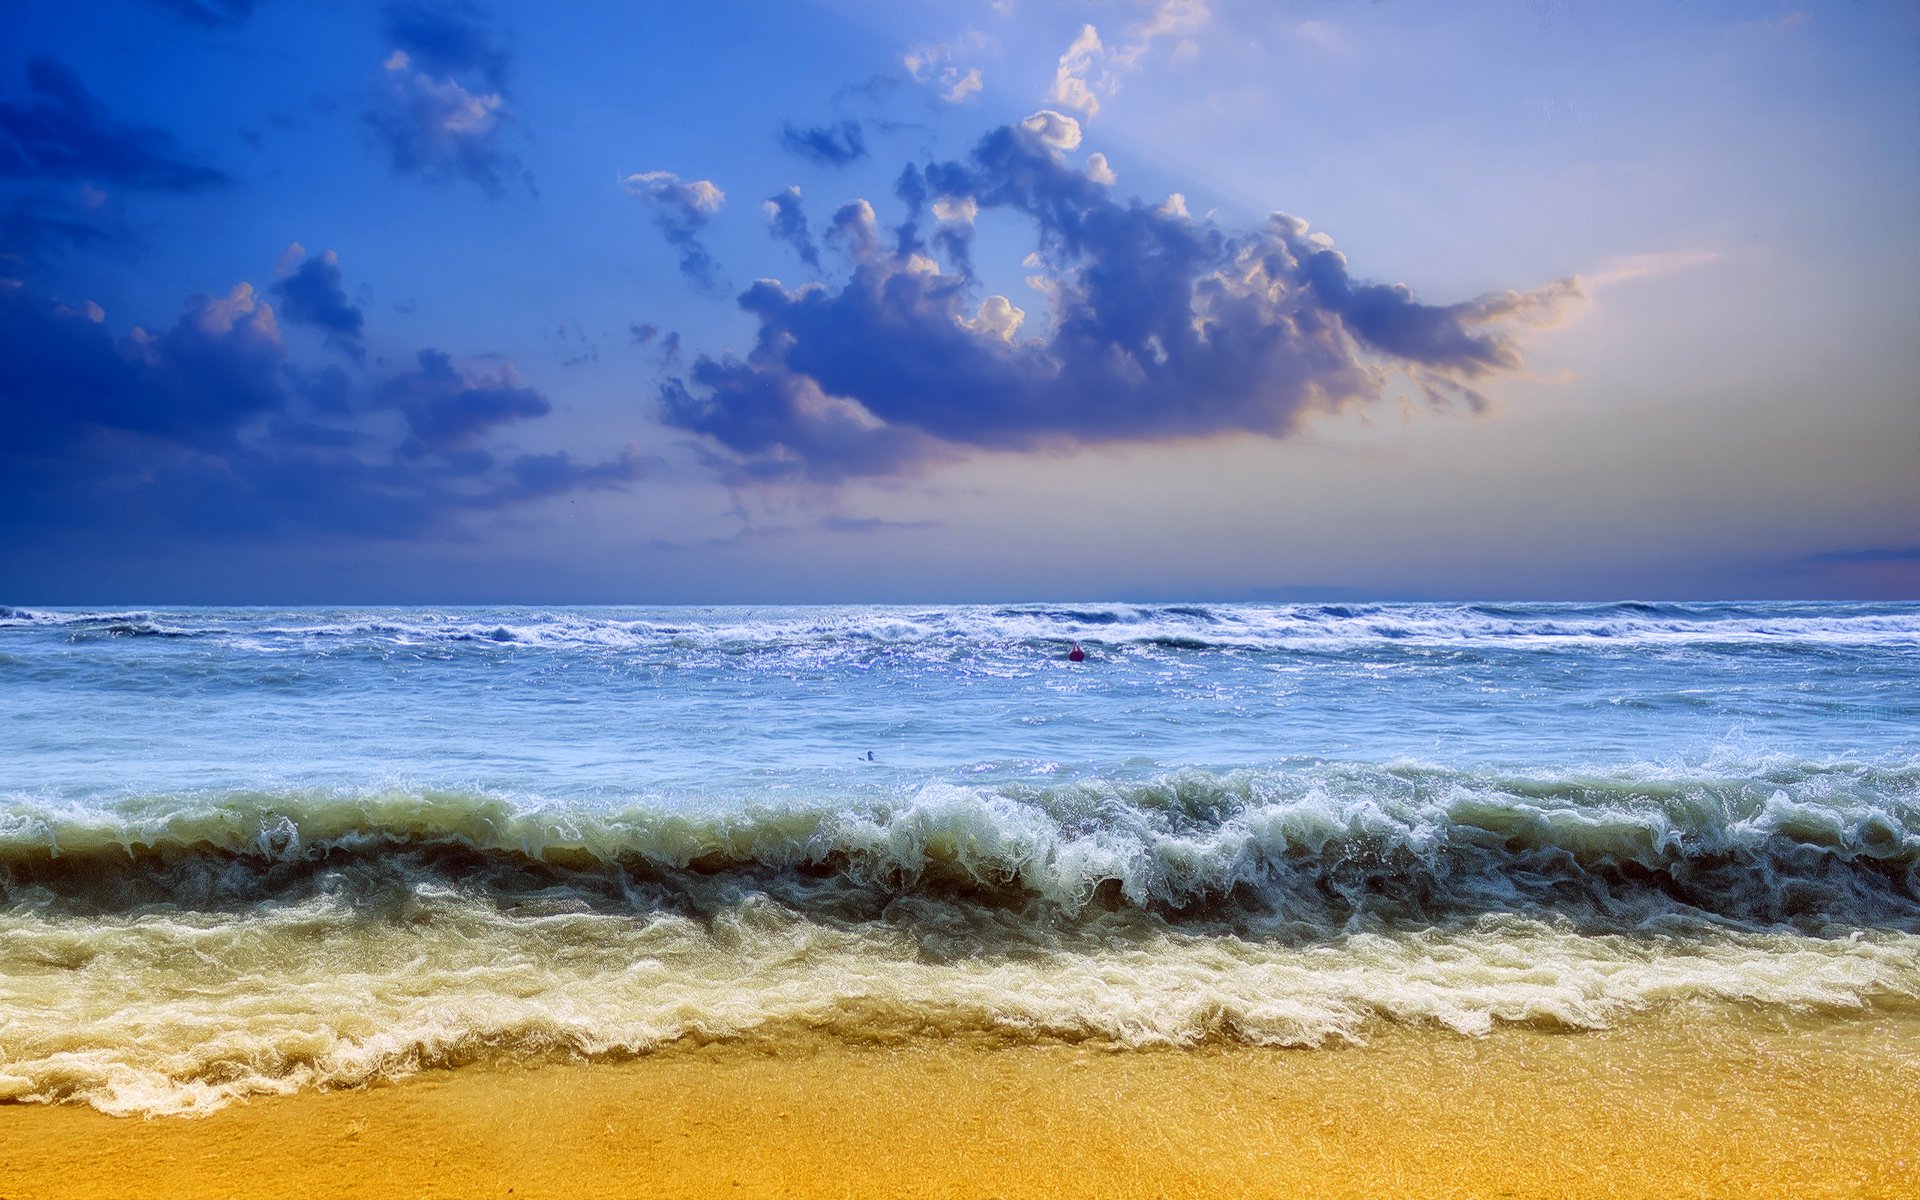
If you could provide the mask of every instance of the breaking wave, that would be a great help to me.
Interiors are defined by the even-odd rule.
[[[0,889],[15,904],[31,896],[99,912],[156,904],[218,909],[327,893],[440,885],[504,897],[564,893],[600,910],[681,908],[716,890],[753,889],[801,910],[874,911],[901,897],[925,894],[1071,919],[1091,910],[1138,908],[1168,919],[1310,935],[1375,923],[1422,923],[1495,912],[1543,913],[1590,929],[1629,929],[1678,920],[1813,930],[1832,924],[1911,929],[1920,921],[1920,767],[1790,763],[1735,778],[1683,771],[1580,777],[1333,764],[1293,771],[1178,772],[1144,782],[969,788],[945,784],[860,801],[551,803],[499,795],[442,791],[232,793],[135,798],[69,812],[24,802],[0,805]]]

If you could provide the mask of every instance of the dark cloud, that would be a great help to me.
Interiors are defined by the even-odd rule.
[[[654,213],[655,223],[670,243],[681,252],[680,271],[707,289],[716,286],[714,261],[698,235],[724,203],[724,193],[709,180],[684,181],[669,171],[652,171],[629,176],[625,182],[629,193],[647,202]]]
[[[510,53],[488,22],[483,11],[473,4],[404,2],[387,5],[383,14],[383,29],[392,45],[405,53],[424,70],[443,77],[477,77],[495,92],[505,92],[510,62]]]
[[[303,261],[287,276],[274,284],[272,290],[281,303],[281,310],[289,320],[315,327],[324,333],[327,344],[347,354],[356,361],[364,361],[363,315],[359,308],[350,303],[344,291],[337,256],[330,250],[319,256]]]
[[[550,454],[522,455],[512,460],[507,469],[513,483],[494,498],[495,503],[544,497],[572,491],[618,488],[646,476],[664,465],[664,461],[654,456],[645,456],[630,445],[614,458],[601,463],[588,464],[576,461],[565,451]]]
[[[89,250],[112,247],[124,253],[137,249],[140,243],[123,221],[118,205],[101,196],[95,204],[69,202],[65,199],[27,193],[14,198],[0,214],[0,259],[24,259],[58,248]]]
[[[649,322],[629,323],[630,344],[636,346],[644,346],[651,342],[658,336],[659,330],[657,326]]]
[[[433,183],[464,179],[497,197],[505,193],[508,182],[517,180],[537,195],[531,172],[502,144],[512,120],[506,106],[505,81],[511,61],[508,52],[472,5],[404,3],[388,6],[385,28],[395,48],[383,64],[382,77],[363,117],[398,175],[416,175]]]
[[[831,97],[832,102],[837,106],[849,100],[858,100],[870,103],[878,103],[885,100],[905,85],[906,80],[897,74],[882,73],[876,74],[861,82],[842,86]]]
[[[764,207],[769,219],[769,226],[772,236],[791,245],[803,262],[817,270],[820,266],[820,261],[801,202],[801,191],[796,185],[764,201]]]
[[[487,436],[505,424],[543,416],[552,404],[499,361],[464,370],[439,351],[422,351],[419,369],[398,374],[363,396],[337,365],[312,370],[287,362],[274,308],[244,282],[223,296],[192,296],[175,324],[155,334],[137,326],[116,337],[98,306],[54,304],[12,281],[0,291],[0,423],[0,547],[15,537],[44,537],[57,530],[111,530],[157,536],[262,536],[292,529],[375,536],[407,536],[458,517],[573,490],[617,487],[642,477],[654,464],[630,448],[605,462],[577,461],[569,455],[521,454],[498,462]]]
[[[1480,403],[1475,381],[1520,365],[1510,325],[1549,319],[1578,292],[1575,281],[1448,306],[1422,305],[1408,289],[1356,282],[1329,241],[1279,213],[1259,229],[1232,234],[1190,217],[1178,195],[1159,205],[1115,198],[1104,183],[1067,162],[1081,135],[1073,119],[1045,113],[987,135],[968,158],[907,170],[896,187],[909,215],[889,239],[864,200],[839,209],[825,235],[853,258],[852,276],[838,289],[757,282],[738,301],[760,326],[755,348],[744,358],[703,356],[662,390],[663,419],[711,438],[740,478],[841,477],[905,472],[964,448],[1019,450],[1045,446],[1251,433],[1285,437],[1308,414],[1379,396],[1393,377],[1409,380],[1435,402]],[[1034,321],[1006,296],[979,297],[969,266],[973,213],[993,208],[1025,216],[1036,234]],[[929,258],[917,222],[928,209],[945,216],[934,244],[952,271]]]
[[[159,129],[114,120],[89,93],[72,71],[48,57],[34,57],[27,64],[27,83],[34,97],[24,102],[0,101],[0,178],[90,181],[122,187],[171,191],[194,191],[224,184],[230,181],[225,173],[193,161],[170,135]]]
[[[798,127],[790,123],[784,124],[779,139],[781,146],[790,152],[815,163],[828,166],[845,166],[866,156],[867,150],[860,122],[850,119],[845,119],[831,125],[816,127]]]
[[[418,353],[419,369],[394,375],[376,390],[377,402],[401,410],[421,447],[443,454],[468,448],[492,428],[503,423],[540,417],[551,411],[551,403],[537,390],[523,385],[509,365],[473,376],[455,369],[450,356],[431,347]]]
[[[281,378],[282,346],[273,311],[243,282],[224,297],[198,295],[187,300],[184,313],[170,329],[156,335],[138,327],[116,340],[107,332],[102,311],[90,304],[73,307],[36,300],[18,286],[0,289],[0,322],[9,351],[0,357],[0,414],[8,431],[6,449],[21,456],[60,451],[100,431],[146,435],[203,447],[228,444],[237,424],[283,406]]]
[[[282,369],[288,385],[311,411],[332,418],[350,416],[355,410],[353,398],[353,381],[346,371],[335,364],[316,369],[308,369],[289,363]]]
[[[1808,557],[1807,562],[1819,564],[1868,564],[1920,562],[1920,546],[1895,546],[1840,550],[1816,554]]]
[[[238,25],[246,21],[259,6],[262,0],[149,0],[154,4],[177,17],[190,23],[209,28]]]

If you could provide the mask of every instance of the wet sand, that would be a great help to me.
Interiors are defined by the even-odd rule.
[[[1509,1028],[1480,1039],[1433,1031],[1379,1030],[1366,1046],[1301,1051],[1228,1047],[1124,1052],[1067,1045],[977,1046],[928,1041],[877,1047],[816,1039],[680,1048],[625,1062],[430,1071],[389,1086],[258,1099],[200,1119],[113,1118],[75,1105],[0,1104],[0,1196],[7,1200],[151,1196],[878,1197],[1896,1197],[1920,1195],[1920,1014],[1884,1012],[1845,1019],[1669,1014],[1616,1031],[1568,1034]]]

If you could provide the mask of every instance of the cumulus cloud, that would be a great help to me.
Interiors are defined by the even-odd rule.
[[[682,181],[678,175],[665,171],[651,171],[628,176],[624,182],[630,194],[647,202],[653,210],[657,227],[681,253],[680,268],[688,277],[708,288],[714,286],[714,262],[698,235],[724,203],[725,193],[710,180]]]
[[[816,269],[820,266],[819,258],[801,202],[801,190],[796,186],[792,186],[762,203],[767,215],[772,236],[791,245],[804,263]]]
[[[828,233],[853,259],[851,275],[840,288],[759,281],[738,298],[760,330],[746,357],[703,355],[661,391],[665,421],[704,436],[737,479],[833,479],[906,473],[960,453],[1236,434],[1289,435],[1311,414],[1377,398],[1396,380],[1410,380],[1435,404],[1481,404],[1480,381],[1521,367],[1518,327],[1547,321],[1581,295],[1575,280],[1448,305],[1427,305],[1403,287],[1356,279],[1342,254],[1299,219],[1277,213],[1260,227],[1234,233],[1187,215],[1182,204],[1124,200],[1064,159],[1080,134],[1072,118],[1048,112],[988,134],[965,160],[932,163],[903,175],[902,196],[914,209],[925,194],[950,211],[999,209],[1026,219],[1037,244],[1028,261],[1048,310],[1037,322],[1002,295],[977,299],[969,270],[944,271],[907,232],[889,243],[869,202],[855,202],[837,212]],[[945,226],[964,246],[971,224]]]
[[[281,310],[289,320],[314,327],[324,333],[326,344],[359,361],[364,361],[365,349],[362,334],[364,319],[362,312],[346,296],[336,254],[329,249],[316,258],[303,259],[304,249],[296,241],[282,256],[283,276],[271,289],[281,302]]]
[[[885,243],[879,227],[876,213],[868,201],[861,199],[843,206],[836,211],[829,224],[826,236],[829,241],[841,246],[850,257],[858,261],[867,261],[881,258],[885,253]]]
[[[779,141],[784,149],[810,161],[826,166],[844,166],[862,158],[868,153],[860,122],[847,118],[832,125],[817,127],[797,127],[791,123],[784,123]]]
[[[979,212],[979,204],[971,197],[939,197],[932,205],[932,212],[936,219],[944,223],[972,226]]]
[[[497,459],[490,435],[507,424],[537,419],[551,403],[495,358],[464,369],[437,351],[422,351],[418,369],[398,373],[362,396],[339,367],[309,369],[288,361],[275,307],[244,281],[222,294],[192,296],[173,325],[153,331],[137,325],[116,337],[99,305],[55,303],[13,282],[0,289],[0,418],[9,433],[0,440],[0,539],[66,528],[116,528],[214,537],[268,535],[292,528],[380,536],[401,536],[471,513],[570,490],[625,486],[654,465],[631,447],[603,461],[579,461],[566,454],[522,454]]]
[[[1051,110],[1042,110],[1021,121],[1021,128],[1041,144],[1054,151],[1065,151],[1077,148],[1082,141],[1082,127],[1076,119]]]
[[[89,181],[128,188],[188,192],[229,183],[227,174],[192,160],[169,134],[159,129],[115,120],[87,90],[72,71],[49,57],[30,58],[26,73],[31,98],[23,102],[0,101],[0,178]]]
[[[472,5],[404,3],[388,7],[385,32],[394,48],[382,64],[382,75],[364,119],[398,174],[419,176],[433,183],[465,178],[495,197],[503,194],[508,180],[519,179],[532,191],[532,176],[504,145],[504,132],[511,120],[506,105],[505,83],[510,56]]]

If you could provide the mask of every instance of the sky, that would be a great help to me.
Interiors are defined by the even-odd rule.
[[[1920,598],[1920,6],[1898,3],[1292,3],[1228,0],[480,4],[466,0],[0,0],[0,602],[58,604],[967,602],[1024,599],[1333,599]]]

